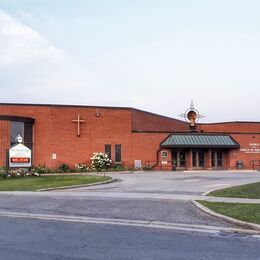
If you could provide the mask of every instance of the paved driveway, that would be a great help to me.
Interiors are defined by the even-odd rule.
[[[118,179],[118,181],[110,184],[73,189],[68,190],[70,191],[81,192],[97,191],[95,192],[112,192],[143,193],[187,195],[200,195],[208,191],[232,186],[256,182],[260,181],[260,172],[253,172],[247,171],[243,172],[219,171],[213,171],[211,172],[159,172],[146,172],[127,174],[106,174],[112,177]],[[65,190],[61,192],[67,192]]]

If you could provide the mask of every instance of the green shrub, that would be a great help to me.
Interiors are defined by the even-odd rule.
[[[36,172],[37,173],[41,173],[39,174],[44,173],[49,173],[53,172],[53,171],[45,166],[43,166],[37,165],[39,166],[34,166],[32,167],[32,171]]]
[[[89,171],[89,167],[87,167],[87,165],[79,163],[80,164],[76,164],[75,167],[75,172],[85,172]]]
[[[60,165],[57,171],[59,173],[66,173],[73,172],[73,170],[71,170],[67,164],[63,164],[61,165]]]
[[[129,168],[124,166],[120,164],[117,164],[113,165],[110,169],[109,167],[109,171],[129,171],[130,169]]]
[[[152,167],[150,166],[145,166],[144,165],[143,170],[148,170],[146,171],[152,170]]]
[[[7,172],[7,168],[5,167],[0,167],[0,174],[1,176]]]

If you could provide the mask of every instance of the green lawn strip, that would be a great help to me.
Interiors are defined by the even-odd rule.
[[[217,213],[224,215],[240,220],[257,224],[260,224],[260,204],[255,204],[235,203],[214,202],[203,201],[199,200],[198,201],[196,201]]]
[[[260,199],[260,182],[256,182],[258,183],[255,183],[243,185],[227,188],[214,191],[208,194],[208,196],[224,197],[239,198],[259,199]]]
[[[39,177],[21,177],[13,179],[0,179],[0,191],[35,191],[40,189],[51,188],[70,186],[76,185],[89,184],[105,181],[111,179],[110,177],[104,176],[41,176]]]

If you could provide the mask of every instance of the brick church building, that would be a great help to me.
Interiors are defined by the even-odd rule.
[[[51,168],[56,168],[65,163],[72,167],[78,163],[85,163],[90,164],[90,158],[94,152],[104,152],[108,153],[114,164],[120,164],[130,167],[142,165],[153,169],[162,170],[234,169],[241,165],[246,169],[252,169],[251,162],[260,160],[260,122],[233,122],[202,124],[197,123],[197,119],[201,116],[193,106],[182,115],[188,120],[179,120],[132,108],[124,107],[99,107],[89,106],[55,105],[9,104],[1,103],[0,108],[0,165],[5,165],[8,161],[8,149],[15,144],[18,135],[22,135],[24,145],[30,148],[33,154],[32,161],[33,165],[44,165]]]

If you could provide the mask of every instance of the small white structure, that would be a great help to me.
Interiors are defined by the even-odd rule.
[[[134,161],[135,169],[141,169],[142,167],[141,160],[136,160]]]

